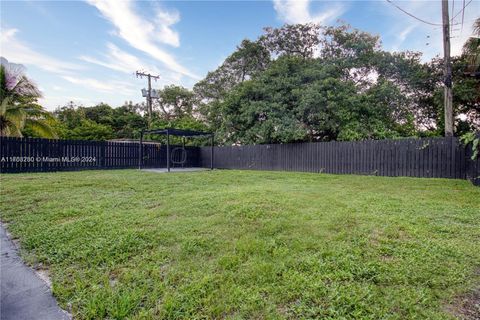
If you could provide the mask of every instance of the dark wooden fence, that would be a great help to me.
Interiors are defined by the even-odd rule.
[[[138,168],[138,160],[139,144],[132,142],[127,143],[119,142],[96,141],[62,140],[0,137],[0,172],[5,173],[28,172],[61,171],[69,171],[91,169],[105,169]],[[143,167],[154,167],[159,168],[166,167],[166,145],[144,143],[143,148]],[[187,162],[185,166],[200,166],[199,148],[187,146]]]
[[[228,169],[276,170],[345,174],[358,174],[388,176],[432,177],[445,178],[468,179],[480,185],[480,159],[471,161],[471,147],[466,148],[455,138],[427,138],[423,139],[376,140],[352,142],[332,142],[214,147],[214,167]],[[68,171],[90,169],[138,168],[138,143],[37,139],[0,137],[0,173],[56,171]],[[143,167],[166,168],[166,145],[145,143],[143,147]],[[201,148],[187,146],[187,160],[186,167],[210,166],[211,151],[210,147]]]
[[[214,168],[237,169],[274,170],[316,172],[339,174],[356,174],[390,176],[430,177],[465,179],[477,178],[480,174],[480,160],[470,161],[471,148],[466,148],[455,138],[425,138],[423,139],[377,140],[349,142],[328,142],[285,144],[237,146],[225,147],[214,147]],[[210,148],[201,148],[201,158],[203,166],[208,166],[210,159]]]

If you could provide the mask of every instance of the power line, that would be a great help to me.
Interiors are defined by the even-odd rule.
[[[452,17],[454,15],[455,9],[455,0],[453,0],[452,3]],[[452,20],[451,19],[450,23],[453,23],[453,19],[454,19],[453,17]]]
[[[443,26],[443,24],[441,23],[435,23],[427,21],[414,15],[392,2],[392,0],[386,0],[387,2],[395,7],[399,10],[403,12],[409,16],[423,23],[434,26]],[[451,24],[454,25],[458,25],[461,23],[457,23],[455,24]],[[467,5],[471,2],[474,0],[470,0],[470,1]],[[459,10],[459,12],[455,17],[461,12]]]
[[[465,5],[465,0],[463,0],[464,3],[463,8],[456,13],[455,16],[452,17],[452,22],[461,12],[462,14],[462,21],[463,23],[464,16],[464,12],[465,8],[473,2],[473,0],[471,0],[466,4]],[[461,23],[457,23],[456,25],[457,25]]]
[[[433,23],[417,17],[414,15],[405,10],[394,3],[390,0],[386,0],[387,2],[406,14],[415,19],[426,24],[427,24],[435,26],[442,26],[442,24],[437,23]]]
[[[463,0],[463,4],[462,9],[459,10],[451,19],[451,24],[453,25],[457,25],[461,24],[460,34],[461,32],[462,34],[465,19],[464,21],[464,16],[466,7],[472,3],[474,1],[472,0],[465,4],[465,0]],[[454,19],[460,15],[461,12],[462,16],[462,22],[460,23],[453,24]]]

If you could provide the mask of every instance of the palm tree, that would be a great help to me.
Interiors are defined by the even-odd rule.
[[[22,130],[27,127],[42,137],[49,138],[57,138],[56,134],[47,121],[52,118],[51,114],[42,108],[36,101],[42,96],[40,92],[36,87],[34,83],[24,75],[20,69],[7,65],[3,65],[3,58],[0,67],[0,136],[5,136],[22,137]]]
[[[473,74],[480,71],[480,18],[477,18],[473,25],[473,34],[465,43],[463,47],[463,53],[466,58],[469,65],[468,71],[469,71]]]

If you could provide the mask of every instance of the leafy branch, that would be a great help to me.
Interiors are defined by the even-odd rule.
[[[472,150],[473,152],[471,158],[472,160],[476,160],[479,154],[480,144],[480,137],[474,132],[467,132],[467,133],[463,135],[460,137],[460,141],[466,146],[468,146],[471,142],[472,144]]]

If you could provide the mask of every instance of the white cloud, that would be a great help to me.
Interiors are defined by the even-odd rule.
[[[193,78],[199,78],[199,77],[177,62],[175,57],[165,51],[159,44],[161,43],[170,45],[176,47],[180,45],[178,33],[171,29],[171,25],[179,21],[179,14],[167,12],[157,8],[157,19],[153,21],[149,21],[144,17],[137,15],[132,8],[132,2],[129,0],[120,1],[116,0],[87,0],[87,2],[98,9],[106,19],[110,21],[116,28],[117,35],[122,38],[133,47],[148,54],[157,60],[162,62],[168,68],[173,71],[187,76]]]
[[[396,33],[396,40],[392,46],[391,49],[393,51],[397,51],[401,50],[401,47],[408,38],[411,33],[419,26],[415,23],[404,27],[401,31]]]
[[[11,29],[2,30],[0,40],[0,49],[1,47],[0,55],[5,57],[13,62],[28,65],[32,65],[47,71],[58,74],[68,74],[74,71],[84,69],[80,66],[72,63],[65,62],[43,54],[31,48],[26,44],[15,37],[19,30],[11,28]]]
[[[135,91],[133,85],[127,82],[117,81],[110,81],[106,82],[91,78],[83,78],[79,77],[63,76],[62,78],[74,84],[83,86],[84,87],[98,91],[109,93],[121,94],[127,96],[132,95]]]
[[[273,0],[274,8],[279,18],[285,22],[291,24],[312,22],[322,24],[326,24],[339,18],[344,13],[346,9],[343,5],[338,3],[334,5],[329,3],[330,8],[314,14],[311,13],[310,6],[311,0]]]
[[[0,55],[15,62],[36,67],[55,75],[59,76],[63,79],[75,85],[72,89],[57,85],[59,80],[55,80],[54,84],[47,87],[42,87],[43,97],[39,101],[50,110],[70,100],[79,101],[83,100],[84,103],[93,104],[92,99],[73,97],[83,91],[79,86],[92,90],[85,94],[90,97],[91,95],[101,98],[107,96],[112,100],[116,100],[116,104],[121,103],[121,99],[131,99],[139,95],[138,89],[134,84],[125,81],[111,80],[100,80],[89,78],[83,78],[78,76],[78,71],[86,68],[84,66],[64,61],[51,57],[39,52],[23,42],[17,39],[18,29],[2,29],[1,38]],[[125,63],[130,66],[136,63],[134,57],[125,53],[119,49],[113,46],[109,46],[112,57],[119,59],[120,63]],[[69,96],[57,96],[58,92],[71,93]]]
[[[157,10],[157,28],[156,33],[160,41],[164,43],[169,44],[175,47],[179,47],[180,43],[179,36],[177,32],[172,30],[170,27],[180,21],[180,16],[178,12],[171,12],[163,11],[160,7]]]
[[[151,84],[154,86],[161,86],[173,83],[180,83],[182,79],[182,74],[175,72],[163,70],[159,70],[156,66],[152,65],[141,60],[137,57],[122,50],[112,43],[107,43],[108,53],[105,54],[103,59],[99,59],[89,56],[81,56],[78,58],[86,62],[102,66],[113,70],[132,75],[135,71],[144,70],[160,75],[160,79]],[[139,81],[138,85],[143,85],[143,83]]]
[[[133,73],[137,70],[146,69],[152,72],[157,73],[159,72],[156,67],[150,65],[142,61],[137,57],[126,52],[122,50],[113,44],[108,42],[107,46],[108,48],[108,52],[105,56],[105,60],[101,60],[88,56],[83,56],[79,57],[81,60],[108,68],[114,70],[129,74]]]
[[[403,30],[399,33],[398,37],[401,42],[405,41],[408,35],[417,27],[416,24],[411,24],[413,25],[408,26]]]

